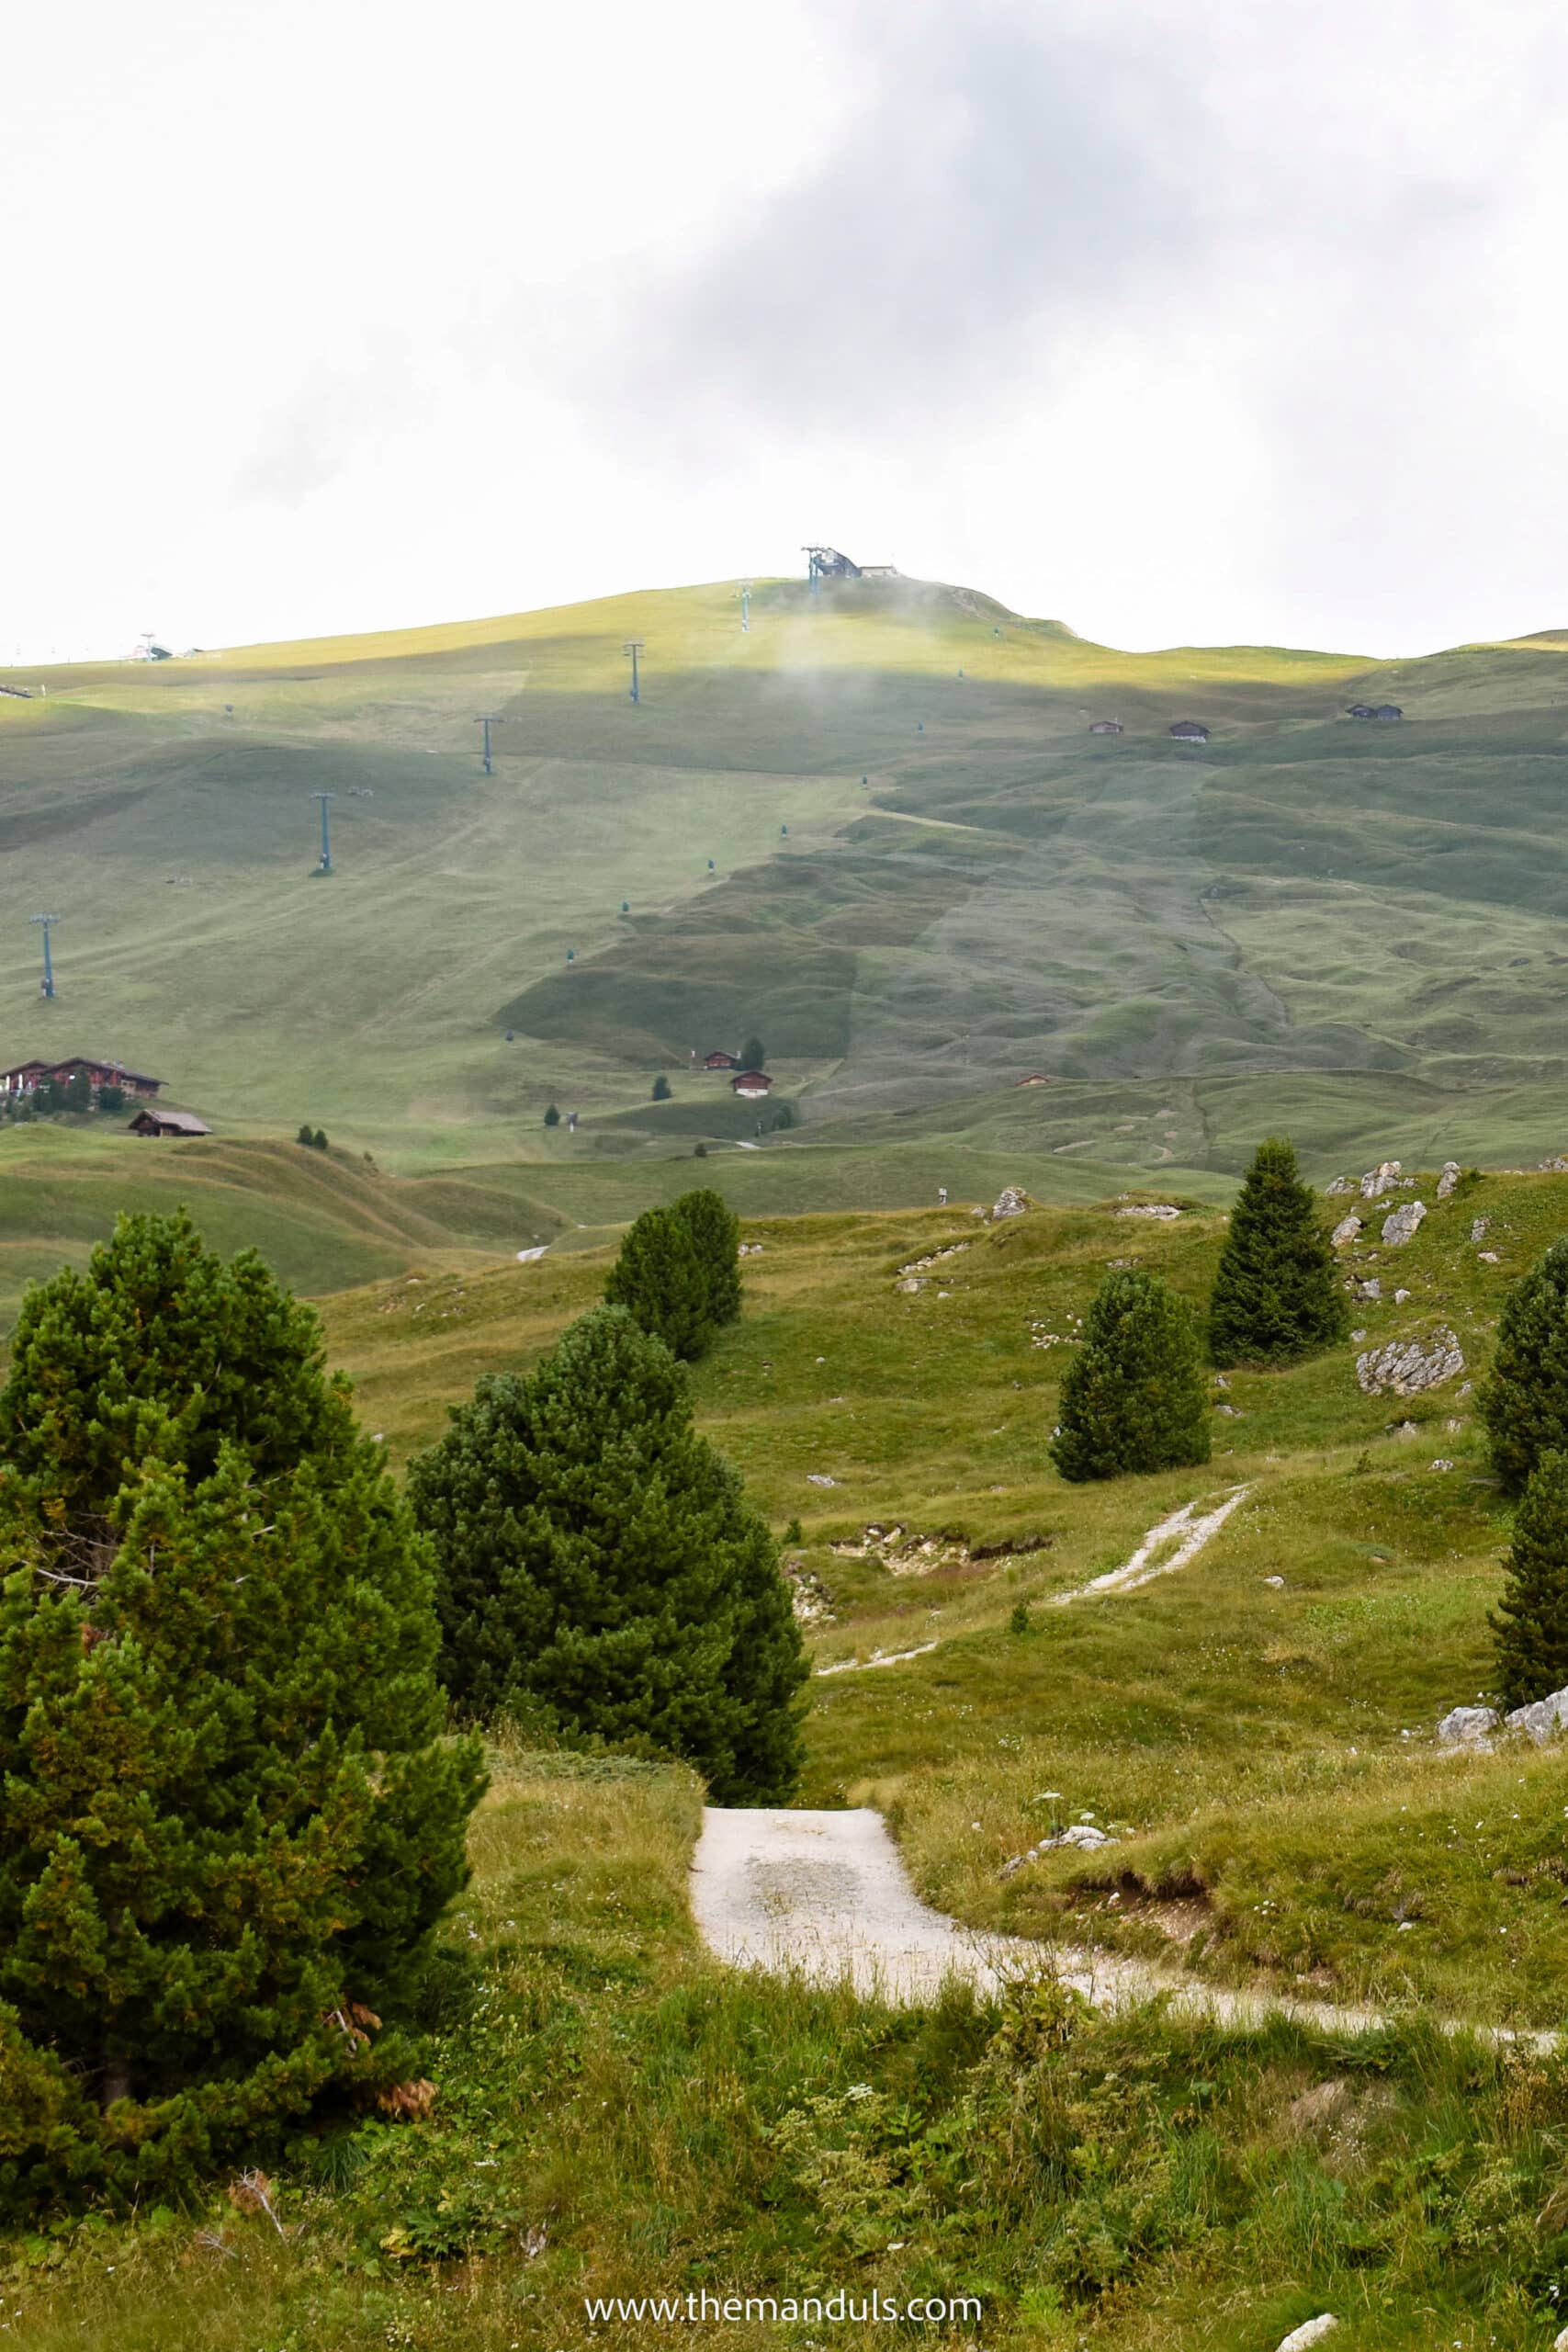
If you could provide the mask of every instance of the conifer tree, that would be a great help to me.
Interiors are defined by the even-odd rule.
[[[1300,1179],[1293,1147],[1286,1138],[1269,1138],[1258,1146],[1233,1210],[1212,1294],[1209,1314],[1210,1347],[1215,1364],[1288,1363],[1344,1339],[1349,1317],[1329,1240],[1322,1226],[1314,1195]]]
[[[354,1420],[344,1384],[325,1377],[315,1318],[284,1294],[254,1252],[219,1261],[184,1217],[127,1216],[82,1274],[69,1270],[25,1297],[0,1416],[0,2207],[18,2211],[59,2194],[178,2194],[206,2167],[254,2150],[331,2086],[373,2091],[412,2070],[408,2024],[439,1915],[465,1878],[464,1828],[483,1779],[471,1744],[444,1745],[429,1565],[406,1508]]]
[[[1049,1450],[1063,1477],[1077,1482],[1208,1462],[1211,1449],[1207,1403],[1193,1319],[1189,1310],[1158,1279],[1136,1271],[1113,1271],[1106,1276],[1086,1318],[1082,1343],[1062,1381],[1058,1428]]]
[[[411,1466],[409,1490],[417,1519],[435,1547],[444,1679],[465,1712],[483,1716],[509,1707],[567,1734],[692,1760],[719,1804],[783,1802],[795,1787],[800,1763],[796,1694],[808,1670],[771,1532],[745,1500],[739,1476],[694,1430],[686,1377],[663,1343],[645,1333],[625,1308],[604,1306],[579,1320],[527,1378],[506,1374],[482,1379],[472,1402],[454,1410],[448,1435]]]
[[[1568,1453],[1543,1452],[1526,1486],[1517,1512],[1506,1582],[1498,1608],[1489,1620],[1494,1635],[1505,1709],[1521,1706],[1568,1687]]]
[[[683,1225],[694,1249],[706,1284],[708,1321],[719,1328],[739,1318],[742,1288],[739,1268],[739,1229],[738,1218],[716,1191],[705,1187],[681,1195],[672,1204],[672,1213]]]
[[[663,1340],[676,1357],[689,1361],[702,1354],[712,1340],[713,1327],[709,1312],[709,1283],[685,1220],[670,1209],[658,1207],[643,1212],[628,1228],[616,1261],[607,1277],[604,1295],[607,1303],[626,1307],[644,1330]]]
[[[1489,1432],[1492,1464],[1506,1493],[1519,1494],[1541,1456],[1549,1451],[1568,1451],[1568,1241],[1567,1238],[1551,1245],[1537,1266],[1514,1284],[1502,1309],[1491,1377],[1479,1396],[1479,1413]]]

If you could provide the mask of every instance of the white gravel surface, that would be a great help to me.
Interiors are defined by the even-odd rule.
[[[965,1928],[918,1900],[881,1814],[870,1808],[832,1811],[707,1808],[694,1860],[690,1894],[698,1930],[716,1955],[729,1964],[828,1983],[848,1979],[860,1994],[908,2004],[930,2000],[953,1978],[989,1994],[1032,1976],[1050,1973],[1100,2006],[1113,2007],[1167,1996],[1173,2009],[1244,2030],[1281,2014],[1332,2032],[1368,2032],[1386,2021],[1377,2011],[1210,1986],[1136,1960]],[[1555,2035],[1528,2032],[1517,2038],[1536,2050],[1555,2047]],[[1487,2040],[1512,2041],[1506,2030],[1490,2030]]]

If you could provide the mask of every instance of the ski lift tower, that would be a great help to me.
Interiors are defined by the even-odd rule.
[[[810,592],[814,594],[819,594],[819,582],[825,578],[860,578],[862,568],[840,550],[825,546],[808,546],[802,548],[808,556],[808,574]]]
[[[51,928],[62,919],[58,914],[35,914],[30,921],[42,926],[43,946],[43,977],[40,992],[46,1000],[53,1000],[55,993],[51,948]]]
[[[317,873],[329,876],[333,871],[330,847],[329,804],[334,794],[319,790],[310,796],[321,805],[321,851]]]

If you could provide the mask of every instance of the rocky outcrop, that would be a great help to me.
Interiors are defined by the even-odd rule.
[[[1309,2352],[1309,2348],[1322,2343],[1339,2325],[1337,2317],[1329,2313],[1324,2313],[1292,2331],[1277,2348],[1277,2352]]]
[[[1113,1212],[1117,1216],[1127,1218],[1145,1218],[1165,1221],[1175,1220],[1182,1212],[1173,1204],[1135,1204],[1118,1208]]]
[[[991,1221],[998,1221],[1024,1214],[1031,1204],[1027,1194],[1020,1188],[1010,1186],[1004,1189],[990,1211]]]
[[[1382,1235],[1383,1244],[1390,1246],[1399,1246],[1413,1238],[1427,1214],[1425,1204],[1418,1200],[1404,1205],[1391,1214],[1383,1222]]]
[[[1534,1745],[1543,1745],[1568,1730],[1568,1686],[1533,1702],[1528,1703],[1503,1715],[1495,1708],[1481,1705],[1456,1708],[1440,1720],[1436,1732],[1439,1747],[1490,1750],[1498,1736],[1505,1733],[1529,1738]]]
[[[1443,1384],[1465,1371],[1464,1358],[1454,1332],[1445,1326],[1438,1328],[1425,1342],[1418,1340],[1392,1341],[1358,1356],[1356,1368],[1359,1385],[1366,1395],[1414,1396]]]
[[[1359,1181],[1359,1190],[1362,1197],[1370,1200],[1377,1198],[1399,1181],[1402,1170],[1402,1162],[1388,1159],[1364,1174]]]
[[[1115,1838],[1089,1824],[1076,1824],[1055,1835],[1046,1838],[1026,1851],[1009,1860],[998,1874],[1004,1879],[1010,1878],[1028,1863],[1052,1849],[1071,1849],[1092,1851],[1118,1842]]]
[[[1345,1216],[1334,1228],[1331,1237],[1332,1246],[1337,1249],[1344,1248],[1358,1238],[1363,1229],[1363,1219],[1358,1216],[1352,1214]]]
[[[1462,1172],[1459,1163],[1450,1160],[1445,1162],[1439,1174],[1437,1188],[1437,1197],[1440,1200],[1450,1196],[1459,1183]]]
[[[1331,1197],[1339,1196],[1356,1190],[1354,1180],[1347,1176],[1341,1175],[1331,1182],[1325,1188],[1326,1194]]]
[[[1452,1748],[1487,1748],[1500,1721],[1497,1710],[1482,1704],[1453,1709],[1442,1718],[1436,1729],[1438,1746]]]
[[[1568,1726],[1568,1687],[1512,1711],[1504,1719],[1504,1727],[1529,1736],[1534,1744],[1540,1745],[1552,1738]]]

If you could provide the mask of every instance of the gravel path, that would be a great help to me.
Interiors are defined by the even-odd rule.
[[[732,1965],[801,1975],[814,1982],[851,1981],[859,1994],[907,2004],[929,2000],[955,1977],[991,1996],[1024,1978],[1049,1973],[1102,2007],[1119,2007],[1167,1995],[1174,2010],[1244,2030],[1281,2015],[1334,2033],[1366,2033],[1387,2022],[1382,2012],[1209,1986],[1136,1960],[964,1928],[918,1900],[882,1815],[875,1810],[709,1809],[694,1858],[690,1895],[698,1929],[715,1955]],[[1487,2039],[1551,2050],[1557,2036],[1484,2029]]]

